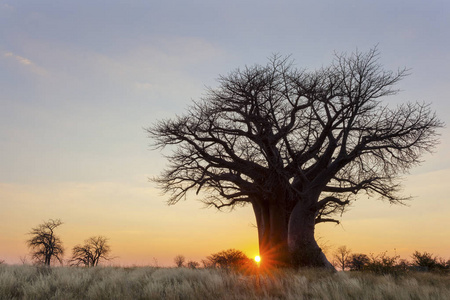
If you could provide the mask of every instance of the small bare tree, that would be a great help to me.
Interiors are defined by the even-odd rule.
[[[186,260],[184,256],[182,255],[176,255],[174,259],[174,263],[175,263],[177,267],[183,267],[184,265],[185,260]]]
[[[32,252],[32,259],[39,264],[43,264],[47,266],[50,266],[52,258],[56,259],[62,264],[62,258],[64,251],[62,244],[62,242],[59,237],[55,235],[54,230],[58,227],[63,224],[61,220],[57,219],[55,220],[51,219],[43,223],[32,229],[29,233],[32,236],[27,242],[28,247],[30,247]]]
[[[337,267],[342,269],[342,271],[346,271],[344,270],[349,267],[350,260],[351,250],[349,249],[345,246],[340,246],[334,253],[334,260],[335,264]]]
[[[96,236],[90,238],[86,240],[84,245],[78,245],[74,246],[72,250],[72,254],[71,265],[84,265],[89,267],[92,266],[97,266],[101,259],[108,260],[112,258],[108,256],[110,252],[110,247],[107,243],[108,239],[102,236]]]

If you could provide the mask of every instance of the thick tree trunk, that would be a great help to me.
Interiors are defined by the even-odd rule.
[[[259,244],[259,250],[261,258],[261,266],[268,267],[277,267],[288,266],[290,263],[289,251],[287,241],[287,236],[288,230],[287,226],[288,222],[286,213],[283,209],[276,205],[271,205],[258,202],[252,202],[257,223]]]
[[[294,208],[290,216],[288,228],[288,245],[292,261],[292,265],[295,267],[320,267],[334,270],[334,268],[328,260],[317,243],[314,236],[315,226],[315,212],[312,205],[307,203],[311,203],[314,201],[299,201]]]
[[[315,212],[311,204],[305,205],[306,201],[298,202],[290,213],[286,212],[285,208],[275,204],[271,205],[263,202],[254,201],[252,203],[257,223],[259,244],[259,248],[261,259],[261,266],[269,268],[274,267],[321,267],[335,270],[316,242],[314,234],[315,230]],[[315,203],[313,200],[306,203]]]

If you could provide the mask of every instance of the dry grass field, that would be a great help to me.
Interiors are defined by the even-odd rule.
[[[141,267],[128,268],[110,267],[81,268],[75,267],[58,267],[46,268],[26,265],[20,266],[0,265],[0,299],[171,299],[336,299],[450,299],[450,275],[414,272],[402,275],[376,275],[371,273],[349,272],[332,273],[318,270],[280,271],[270,274],[248,275],[211,269],[165,268]]]

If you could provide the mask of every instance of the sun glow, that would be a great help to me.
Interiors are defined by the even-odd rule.
[[[255,256],[254,260],[255,260],[258,264],[261,260],[260,256]]]

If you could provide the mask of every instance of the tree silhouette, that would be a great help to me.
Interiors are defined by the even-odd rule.
[[[176,257],[175,255],[174,262],[177,267],[183,267],[186,259],[185,258],[183,255],[177,255]]]
[[[345,246],[340,246],[339,249],[338,247],[334,253],[334,256],[335,264],[344,271],[345,271],[345,269],[349,267],[351,250],[349,249]]]
[[[446,260],[441,257],[439,257],[427,252],[423,252],[415,251],[412,255],[412,265],[419,268],[419,269],[426,270],[441,270],[450,269],[450,260],[444,261]]]
[[[112,259],[108,256],[111,250],[109,245],[107,243],[107,238],[100,236],[96,236],[90,238],[86,240],[84,245],[77,245],[73,247],[72,252],[72,258],[69,262],[73,265],[84,265],[90,267],[97,266],[101,259],[108,260]]]
[[[36,261],[37,263],[47,265],[45,266],[50,266],[52,258],[56,259],[62,264],[62,256],[64,252],[62,242],[58,236],[56,236],[54,232],[56,228],[63,224],[61,220],[57,219],[55,220],[51,219],[43,223],[32,229],[29,233],[32,237],[27,241],[27,245],[31,248],[32,252],[32,259]]]
[[[245,255],[242,251],[234,249],[230,249],[222,251],[212,254],[206,259],[211,262],[211,266],[217,267],[223,269],[237,269],[245,265],[248,265],[251,260]]]
[[[187,262],[187,267],[193,269],[197,269],[200,265],[200,263],[199,262],[190,260],[190,261]]]
[[[296,69],[288,58],[273,56],[266,66],[257,65],[236,70],[219,78],[219,87],[209,90],[206,96],[192,105],[186,114],[167,120],[162,120],[147,129],[156,149],[171,145],[172,152],[168,157],[169,167],[155,180],[165,193],[170,194],[169,205],[186,198],[188,191],[205,192],[204,202],[219,209],[251,204],[255,214],[258,230],[260,253],[264,261],[279,265],[332,267],[315,240],[314,233],[316,224],[327,222],[340,222],[335,216],[343,211],[362,191],[371,196],[376,195],[394,204],[406,199],[399,194],[399,175],[419,163],[422,154],[433,149],[437,142],[436,129],[443,125],[426,104],[383,105],[381,98],[398,93],[393,86],[406,75],[406,70],[385,71],[378,62],[377,50],[373,49],[366,53],[338,54],[330,66],[311,72]]]
[[[360,271],[367,267],[367,266],[370,262],[370,258],[365,254],[357,253],[359,254],[352,254],[350,257],[349,263],[349,267],[351,271]]]

